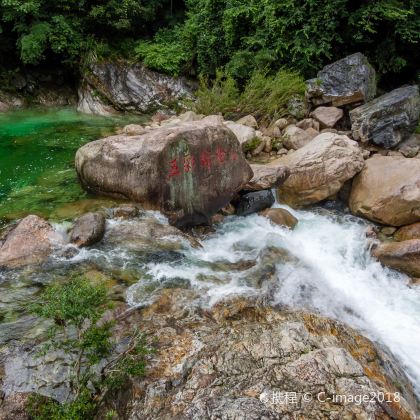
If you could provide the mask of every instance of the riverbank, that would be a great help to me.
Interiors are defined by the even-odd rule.
[[[249,115],[236,121],[225,121],[221,115],[204,116],[190,111],[173,116],[163,110],[148,120],[87,117],[66,110],[43,114],[3,114],[11,126],[0,144],[8,153],[21,152],[22,159],[5,161],[8,175],[1,179],[7,225],[0,235],[1,341],[2,386],[7,410],[24,410],[26,394],[36,392],[62,401],[72,384],[61,372],[72,364],[61,354],[34,357],[45,338],[45,323],[31,314],[29,307],[46,285],[81,275],[93,284],[105,284],[115,309],[106,316],[118,321],[114,333],[119,348],[131,327],[137,327],[156,337],[156,353],[147,356],[149,369],[145,378],[129,378],[119,394],[109,394],[97,413],[99,419],[112,409],[122,418],[206,417],[208,413],[252,414],[252,418],[290,416],[338,418],[349,415],[415,419],[417,411],[420,385],[419,344],[420,289],[415,286],[416,254],[419,193],[415,169],[419,164],[417,144],[406,145],[418,120],[418,90],[406,86],[374,99],[372,69],[360,54],[335,64],[340,68],[358,63],[356,73],[341,72],[353,90],[338,90],[329,85],[328,68],[320,72],[325,84],[311,83],[311,109],[305,109],[306,101],[292,101],[304,115],[279,118],[268,125]],[[383,263],[396,267],[398,272],[381,264],[372,253],[390,251],[383,246],[404,247],[411,246],[404,256],[396,252]],[[305,401],[304,396],[342,394],[353,396],[353,401]],[[266,397],[278,393],[296,393],[297,401],[284,405]],[[85,191],[81,190],[73,170],[67,166],[77,147],[75,168]],[[374,400],[360,406],[354,396],[374,394]],[[384,122],[392,115],[392,131]],[[377,395],[387,395],[387,401],[381,401]],[[355,74],[364,76],[355,84]],[[381,119],[374,118],[379,108]],[[88,196],[93,192],[103,197]]]

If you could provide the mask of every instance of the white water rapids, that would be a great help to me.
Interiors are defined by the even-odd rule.
[[[418,392],[420,388],[420,287],[410,287],[406,276],[383,267],[369,255],[368,242],[365,236],[366,224],[359,219],[349,216],[335,216],[324,212],[304,211],[289,210],[300,220],[294,231],[272,225],[267,219],[256,215],[245,217],[229,217],[218,227],[216,232],[202,242],[203,249],[188,248],[180,260],[169,262],[149,262],[145,270],[153,281],[183,280],[189,283],[191,287],[200,289],[210,304],[230,295],[266,293],[269,286],[273,302],[293,308],[310,310],[340,320],[361,331],[372,339],[385,344],[404,367]],[[258,269],[264,270],[266,252],[274,249],[284,249],[293,257],[284,258],[279,253],[270,259],[273,269],[270,286],[252,283]],[[127,291],[127,300],[132,305],[140,305],[145,283],[141,280]],[[230,270],[225,267],[238,265],[242,261],[256,261],[256,266]]]

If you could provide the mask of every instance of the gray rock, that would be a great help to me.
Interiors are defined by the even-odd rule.
[[[352,127],[353,138],[364,142],[371,141],[377,145],[387,148],[391,148],[397,145],[409,137],[414,131],[418,123],[420,112],[420,99],[418,86],[415,85],[398,88],[374,100],[351,111],[350,116]]]
[[[254,174],[252,178],[246,185],[243,189],[246,191],[257,191],[280,187],[290,174],[289,170],[286,166],[282,165],[272,165],[252,164],[251,167]]]
[[[343,110],[339,108],[331,106],[332,107],[326,107],[320,106],[314,110],[310,115],[317,120],[320,124],[321,129],[329,128],[333,128],[338,121],[343,117]]]
[[[14,268],[21,267],[26,265],[39,264],[45,261],[53,251],[57,247],[64,244],[63,239],[53,228],[48,222],[35,215],[29,215],[23,219],[12,229],[7,231],[5,235],[0,242],[0,267]]]
[[[324,67],[316,76],[318,77],[307,81],[307,94],[312,103],[316,105],[326,104],[330,103],[334,106],[340,106],[360,102],[366,102],[374,98],[376,94],[376,76],[375,71],[363,54],[359,53],[355,53]]]
[[[222,124],[215,125],[206,118],[195,122],[183,123],[177,126],[157,128],[142,136],[114,136],[88,143],[76,152],[76,169],[83,185],[89,190],[99,194],[127,198],[135,202],[146,204],[151,208],[159,209],[165,213],[173,224],[180,226],[208,223],[210,218],[220,209],[230,202],[234,196],[252,177],[252,171],[244,157],[237,139],[233,133]]]
[[[84,247],[92,245],[95,243],[100,241],[103,237],[105,232],[105,218],[104,214],[99,212],[93,213],[88,213],[81,216],[77,218],[72,229],[70,233],[70,241],[80,247]]]
[[[311,131],[304,130],[294,125],[288,125],[284,131],[282,143],[285,148],[297,150],[305,146],[310,143],[312,139],[316,137],[319,133],[315,130],[310,129]]]
[[[236,214],[240,216],[244,216],[261,211],[272,206],[274,204],[275,200],[273,193],[269,190],[263,190],[261,191],[251,192],[246,194],[241,197],[238,204],[236,208]]]
[[[190,97],[193,89],[193,84],[182,78],[175,78],[152,71],[140,64],[131,64],[127,62],[108,62],[93,63],[84,75],[85,90],[79,91],[79,111],[94,113],[98,110],[103,110],[103,100],[101,107],[90,105],[91,99],[87,97],[84,91],[96,91],[110,103],[115,110],[137,113],[152,112],[157,109],[171,104],[185,97]]]
[[[156,352],[147,369],[153,374],[132,383],[127,383],[127,389],[116,395],[110,396],[98,417],[113,407],[122,418],[137,419],[382,419],[414,419],[417,408],[412,388],[397,361],[383,352],[378,346],[343,324],[309,313],[280,311],[269,307],[262,301],[242,298],[225,300],[207,310],[191,305],[191,290],[172,289],[162,292],[153,306],[132,315],[128,325],[138,325],[156,336]],[[401,402],[387,403],[376,400],[358,403],[350,398],[332,403],[321,399],[335,395],[358,396],[380,392],[389,393],[400,392]],[[295,401],[283,398],[287,393],[293,397]]]

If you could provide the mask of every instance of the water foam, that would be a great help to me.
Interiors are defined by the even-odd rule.
[[[229,217],[218,228],[215,234],[203,241],[203,249],[186,249],[185,258],[177,262],[149,263],[146,272],[157,282],[175,278],[187,280],[191,287],[201,289],[210,305],[232,294],[254,294],[267,292],[264,288],[256,288],[248,281],[262,262],[263,251],[273,247],[285,250],[294,257],[290,260],[279,259],[275,264],[275,289],[272,295],[273,302],[296,309],[307,309],[342,321],[362,331],[368,336],[385,344],[405,367],[408,374],[419,391],[420,387],[420,289],[408,286],[408,277],[384,267],[369,255],[369,243],[365,236],[367,223],[351,216],[336,216],[310,211],[294,211],[288,208],[300,221],[294,231],[272,225],[267,219],[254,214],[245,218]],[[133,305],[141,303],[141,294],[135,292],[141,282],[127,290],[128,302]],[[229,270],[229,264],[254,260],[255,267],[240,270]],[[225,270],[219,267],[225,263]]]

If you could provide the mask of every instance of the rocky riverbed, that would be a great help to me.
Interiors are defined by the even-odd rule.
[[[42,359],[34,357],[45,337],[45,323],[29,314],[26,307],[47,284],[81,273],[93,284],[105,284],[117,308],[106,316],[119,319],[114,335],[121,340],[132,325],[139,327],[156,339],[156,353],[149,357],[146,378],[132,378],[120,392],[106,396],[97,418],[113,408],[120,418],[256,418],[370,418],[415,419],[419,412],[420,374],[419,360],[420,278],[420,185],[418,180],[420,139],[414,132],[420,113],[418,86],[403,87],[376,98],[375,71],[360,53],[321,69],[316,79],[308,81],[307,101],[299,104],[301,118],[291,115],[262,126],[251,114],[236,121],[225,121],[221,115],[203,116],[191,111],[175,115],[162,110],[147,121],[118,126],[116,134],[79,146],[74,162],[80,184],[88,191],[69,204],[57,203],[52,212],[9,212],[0,234],[0,279],[2,316],[0,330],[3,399],[0,418],[26,418],[25,403],[28,393],[37,392],[63,401],[68,397],[69,385],[64,374],[68,363],[61,353]],[[146,83],[141,68],[125,68],[120,76],[117,68],[104,66],[87,81],[91,88],[103,78],[109,84],[128,73]],[[136,105],[127,84],[123,103],[114,101],[115,91],[107,88],[106,94],[115,109]],[[172,96],[183,90],[164,78],[157,81],[167,85]],[[89,112],[99,109],[89,101]]]

